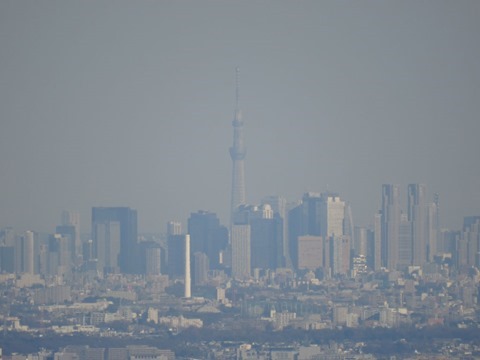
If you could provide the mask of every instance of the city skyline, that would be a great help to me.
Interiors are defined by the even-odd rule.
[[[292,201],[309,191],[335,191],[350,203],[355,224],[369,225],[382,204],[379,189],[382,184],[400,184],[401,209],[406,209],[407,184],[422,183],[428,186],[427,202],[438,192],[441,226],[459,230],[463,217],[480,214],[480,169],[475,166],[480,149],[476,136],[480,131],[478,93],[479,85],[478,4],[474,2],[407,2],[369,6],[331,2],[296,4],[280,2],[272,10],[267,4],[181,4],[112,2],[68,4],[50,1],[40,3],[8,2],[0,3],[0,45],[4,50],[0,56],[0,121],[0,226],[51,233],[59,223],[61,210],[79,210],[83,232],[87,232],[90,209],[97,206],[127,206],[139,210],[139,229],[145,232],[164,232],[167,221],[178,220],[185,224],[189,213],[204,209],[218,214],[222,224],[227,224],[230,210],[231,162],[227,152],[231,144],[231,122],[235,107],[235,67],[242,68],[242,105],[248,161],[246,167],[247,203],[259,203],[264,196],[281,195]]]

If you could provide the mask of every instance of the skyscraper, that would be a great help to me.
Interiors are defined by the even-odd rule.
[[[322,236],[303,235],[298,237],[297,241],[298,249],[297,248],[298,260],[297,258],[298,269],[304,269],[315,270],[319,268],[324,267],[324,245]]]
[[[82,251],[82,246],[80,232],[80,215],[78,211],[71,211],[64,210],[62,213],[62,226],[74,226],[74,238],[72,239],[74,248],[72,252],[73,259],[76,255],[81,255]]]
[[[75,258],[76,254],[79,255],[79,254],[80,253],[76,252],[76,247],[75,240],[77,235],[75,226],[71,225],[62,225],[56,227],[55,233],[63,236],[68,238],[69,240],[69,251],[70,251],[73,262],[75,263]]]
[[[336,194],[330,194],[326,193],[321,195],[320,208],[320,235],[324,238],[332,236],[343,236],[345,213],[345,202]]]
[[[17,238],[15,250],[15,264],[17,273],[25,273],[34,274],[34,233],[30,231],[26,231],[24,235]]]
[[[289,250],[288,235],[288,227],[287,206],[287,202],[285,197],[279,196],[267,196],[262,200],[262,204],[269,204],[272,208],[275,214],[277,214],[282,219],[283,223],[283,242],[281,252],[282,262],[277,264],[279,266],[283,266],[288,268],[292,268],[292,262],[290,258]]]
[[[382,265],[382,214],[377,212],[374,216],[373,228],[370,234],[370,242],[371,246],[370,247],[371,251],[369,252],[371,259],[371,264],[372,268],[376,271],[381,269]]]
[[[185,251],[185,235],[169,235],[167,241],[167,269],[169,277],[174,278],[184,277],[185,265],[185,261],[184,257]]]
[[[254,211],[249,220],[251,231],[250,239],[251,251],[251,264],[252,268],[271,269],[273,270],[279,267],[283,267],[283,221],[278,214],[273,214],[270,205],[266,204],[260,206],[258,211]]]
[[[199,211],[191,214],[188,220],[188,232],[191,238],[191,247],[192,253],[201,252],[205,253],[208,257],[210,266],[213,269],[218,269],[223,267],[223,260],[222,256],[228,244],[228,229],[220,224],[220,221],[215,213],[207,211]]]
[[[126,207],[94,207],[92,210],[92,238],[94,243],[95,253],[101,271],[114,272],[119,270],[123,273],[141,273],[141,266],[138,255],[137,236],[137,211]]]
[[[427,215],[426,192],[426,186],[423,184],[408,184],[408,220],[410,221],[412,228],[412,265],[416,265],[420,266],[424,265],[427,259],[427,223],[426,219]]]
[[[199,252],[193,253],[193,270],[192,275],[193,281],[195,286],[203,285],[207,282],[208,278],[208,268],[209,270],[208,258],[205,253]]]
[[[413,254],[412,229],[412,223],[408,219],[407,215],[402,213],[400,219],[398,239],[398,244],[397,269],[402,270],[407,270],[408,266],[412,265]]]
[[[385,184],[382,187],[382,199],[381,222],[381,237],[382,265],[390,270],[396,270],[397,266],[398,256],[399,230],[401,213],[400,212],[399,185]]]
[[[182,233],[182,227],[181,222],[177,221],[168,221],[167,224],[167,235],[181,235]]]
[[[349,236],[332,236],[327,239],[330,243],[330,268],[332,274],[335,275],[339,274],[344,275],[348,275],[351,265],[350,246],[350,240]]]
[[[231,200],[231,225],[233,222],[233,215],[236,208],[240,205],[245,204],[246,195],[245,188],[245,160],[246,150],[243,137],[243,122],[241,112],[239,108],[239,85],[238,81],[239,73],[239,68],[236,68],[236,104],[234,120],[231,122],[234,130],[233,137],[233,145],[230,149],[230,154],[232,161],[232,177]]]
[[[231,241],[232,255],[232,277],[238,279],[249,279],[251,272],[250,273],[251,264],[251,253],[250,240],[251,232],[250,225],[246,224],[242,225],[237,225],[233,224],[232,227]]]

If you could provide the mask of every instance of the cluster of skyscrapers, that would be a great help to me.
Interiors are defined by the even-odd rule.
[[[421,267],[440,258],[459,268],[479,265],[480,217],[466,217],[463,231],[455,232],[440,230],[438,195],[431,201],[427,201],[427,190],[425,184],[410,184],[407,188],[407,210],[402,212],[399,185],[387,184],[382,186],[381,207],[369,227],[354,227],[351,206],[336,193],[305,193],[300,202],[288,203],[282,196],[267,196],[257,205],[246,204],[245,173],[246,148],[243,133],[243,122],[238,103],[238,72],[237,68],[237,99],[233,125],[233,144],[229,151],[232,161],[232,176],[230,224],[224,227],[215,213],[204,211],[193,212],[188,220],[188,230],[184,232],[179,222],[168,222],[165,241],[139,241],[136,210],[126,207],[94,207],[92,211],[90,239],[82,241],[80,234],[80,219],[77,212],[65,211],[62,215],[62,222],[48,238],[37,239],[31,230],[17,237],[11,229],[3,229],[0,234],[0,271],[70,277],[73,271],[92,271],[98,274],[119,273],[127,274],[164,275],[183,281],[185,285],[185,296],[191,296],[190,284],[199,285],[207,283],[209,276],[222,273],[239,280],[246,280],[263,273],[285,269],[320,272],[322,276],[350,276],[362,271],[386,269],[403,271],[415,266]]]

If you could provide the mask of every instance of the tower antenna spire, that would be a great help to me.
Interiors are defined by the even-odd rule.
[[[239,99],[240,93],[239,80],[239,76],[240,68],[238,67],[237,66],[235,70],[236,72],[236,107],[235,107],[237,111],[239,108]]]

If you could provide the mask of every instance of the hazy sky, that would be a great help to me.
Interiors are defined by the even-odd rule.
[[[1,0],[0,5],[0,225],[52,233],[63,209],[80,210],[83,231],[89,231],[91,206],[130,206],[138,210],[140,231],[164,232],[169,218],[185,222],[191,212],[201,209],[217,212],[224,223],[228,222],[230,198],[232,125],[235,103],[235,67],[240,66],[240,104],[245,122],[247,201],[256,204],[265,195],[280,194],[297,201],[305,191],[335,191],[351,203],[355,224],[367,225],[380,205],[382,183],[399,183],[405,198],[407,183],[419,182],[427,184],[430,199],[435,191],[440,194],[442,224],[449,227],[460,228],[463,216],[480,213],[480,1],[468,1],[208,1],[46,1]]]

